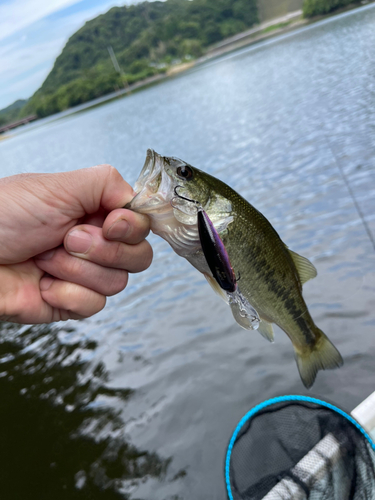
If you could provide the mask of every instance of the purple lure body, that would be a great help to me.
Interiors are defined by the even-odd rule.
[[[205,211],[201,207],[198,210],[198,227],[199,235],[203,252],[209,267],[215,279],[221,288],[228,292],[234,292],[237,287],[237,282],[236,277],[230,262],[229,256],[221,239],[213,224]]]

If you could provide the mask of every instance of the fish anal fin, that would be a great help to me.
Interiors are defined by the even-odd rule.
[[[295,352],[297,364],[302,381],[306,388],[310,388],[314,383],[318,370],[334,369],[342,366],[343,360],[340,354],[336,348],[322,331],[316,327],[314,332],[317,338],[316,344],[311,348],[307,349],[303,352],[299,352],[296,348]]]
[[[218,295],[228,304],[229,304],[229,300],[227,295],[224,290],[220,287],[216,280],[213,277],[206,273],[204,273],[205,278],[217,295]]]
[[[317,271],[314,265],[306,258],[289,249],[288,250],[293,260],[295,265],[302,284],[306,283],[307,281],[316,277],[317,275]]]
[[[270,342],[273,343],[274,341],[274,334],[273,327],[270,323],[263,320],[263,318],[260,322],[258,329],[257,329],[262,336]]]

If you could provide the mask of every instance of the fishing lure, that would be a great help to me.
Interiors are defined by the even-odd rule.
[[[209,267],[213,276],[221,288],[227,292],[234,292],[237,288],[237,279],[230,262],[229,256],[221,239],[212,222],[202,207],[198,207],[198,230],[202,249]]]
[[[232,312],[235,317],[241,318],[241,324],[246,326],[247,329],[258,329],[260,321],[258,313],[251,305],[239,290],[237,283],[240,277],[237,278],[231,264],[226,248],[209,216],[198,201],[189,199],[182,196],[177,192],[177,188],[182,186],[176,186],[174,190],[176,196],[180,198],[195,204],[197,209],[197,217],[198,231],[202,250],[209,268],[215,280],[219,286],[226,294],[227,300],[232,307]]]

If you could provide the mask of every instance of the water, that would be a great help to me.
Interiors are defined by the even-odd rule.
[[[370,229],[375,235],[375,121],[374,8],[363,8],[344,16],[244,50],[128,97],[39,127],[31,127],[0,144],[1,174],[66,171],[105,162],[113,164],[132,185],[143,164],[148,146],[163,154],[177,156],[225,180],[267,216],[288,246],[312,260],[318,270],[318,277],[304,285],[304,295],[314,319],[340,350],[346,362],[341,370],[321,372],[311,392],[306,391],[300,382],[290,342],[283,332],[275,327],[275,344],[269,344],[256,332],[243,331],[234,321],[229,308],[210,290],[203,277],[156,236],[150,236],[156,258],[148,271],[131,277],[127,290],[109,299],[107,307],[93,318],[84,321],[34,327],[3,325],[0,346],[0,480],[2,496],[8,500],[49,499],[225,500],[223,471],[226,446],[237,422],[254,405],[277,394],[310,393],[350,410],[374,390],[375,324],[375,251],[339,170],[344,173]]]

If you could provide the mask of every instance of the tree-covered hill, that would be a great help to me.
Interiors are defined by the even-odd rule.
[[[142,3],[130,6],[116,7],[88,22],[70,38],[62,52],[57,58],[52,70],[39,90],[35,93],[22,111],[25,115],[36,113],[40,118],[111,92],[126,85],[164,71],[174,62],[190,60],[200,56],[208,46],[248,28],[258,21],[257,0],[168,0]],[[116,71],[108,53],[113,49],[121,71]]]
[[[304,0],[303,7],[303,13],[305,17],[311,17],[317,15],[322,15],[327,14],[333,11],[342,7],[345,7],[350,4],[362,3],[362,0]]]
[[[21,109],[24,108],[24,107],[27,102],[27,100],[25,100],[19,99],[9,106],[5,108],[0,110],[0,127],[18,119],[19,114]]]

